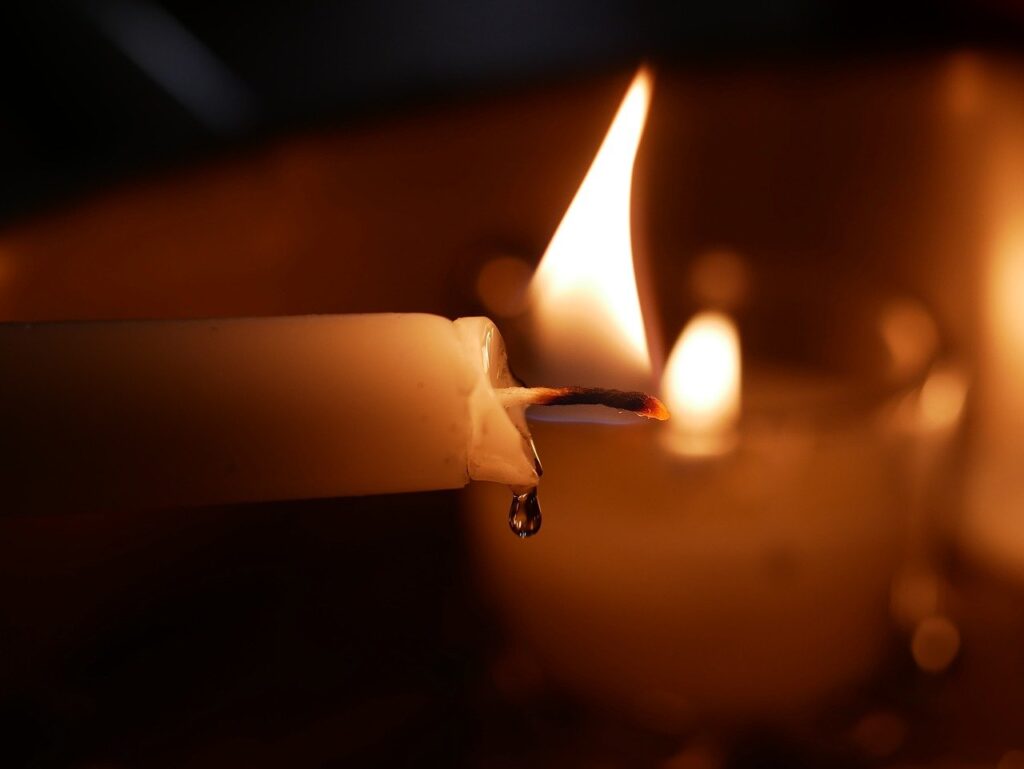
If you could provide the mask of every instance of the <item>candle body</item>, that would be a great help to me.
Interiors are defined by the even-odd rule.
[[[473,478],[524,486],[536,482],[533,458],[521,419],[500,407],[492,388],[510,384],[501,337],[486,318],[450,320],[430,315],[383,314],[189,321],[70,323],[0,326],[0,481],[6,510],[108,509],[385,493],[460,487]]]

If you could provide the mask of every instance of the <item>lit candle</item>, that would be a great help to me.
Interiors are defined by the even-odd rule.
[[[498,482],[523,495],[538,484],[536,457],[523,416],[527,403],[580,399],[580,391],[523,390],[509,372],[502,337],[487,318],[446,319],[419,313],[160,322],[108,322],[0,325],[0,482],[6,511],[71,510],[166,506],[401,492],[463,487],[471,479]],[[610,396],[581,391],[599,403]]]
[[[727,315],[707,313],[693,318],[668,359],[660,393],[674,415],[657,436],[628,427],[612,430],[591,425],[534,425],[547,471],[544,498],[549,525],[544,537],[520,547],[474,510],[467,518],[476,545],[471,549],[515,632],[530,646],[553,678],[585,694],[671,729],[685,728],[696,715],[728,719],[773,717],[808,705],[862,679],[879,660],[889,634],[889,580],[903,551],[899,466],[878,413],[887,400],[853,379],[778,366],[741,372],[739,332]],[[634,81],[591,168],[537,270],[532,287],[535,376],[570,381],[575,374],[567,360],[596,381],[613,386],[649,382],[652,370],[632,265],[628,186],[650,94],[650,79],[642,73]],[[471,490],[470,508],[494,505],[487,488]],[[618,184],[614,195],[594,187]]]

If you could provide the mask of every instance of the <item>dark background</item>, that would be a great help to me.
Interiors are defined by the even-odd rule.
[[[0,220],[90,189],[94,185],[304,125],[353,120],[421,105],[461,99],[630,66],[642,59],[690,64],[868,56],[884,52],[906,54],[966,46],[1017,50],[1024,35],[1024,13],[1014,1],[937,2],[924,5],[873,2],[656,2],[652,0],[452,0],[448,1],[212,3],[181,0],[160,3],[125,0],[48,1],[5,4],[0,13]]]

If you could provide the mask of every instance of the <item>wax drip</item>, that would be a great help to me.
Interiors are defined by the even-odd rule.
[[[540,530],[542,522],[542,514],[537,495],[537,488],[535,487],[517,495],[513,490],[513,497],[509,512],[508,522],[512,532],[521,538],[526,538],[534,535]]]
[[[535,471],[536,471],[538,478],[542,476],[544,472],[542,464],[535,444],[531,436],[529,439],[529,444],[533,454]]]

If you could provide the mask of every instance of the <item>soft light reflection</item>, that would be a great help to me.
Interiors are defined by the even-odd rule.
[[[982,106],[984,99],[984,80],[981,61],[977,55],[969,51],[959,51],[950,56],[946,71],[944,95],[945,105],[951,115],[957,118],[967,118],[976,115]]]
[[[1024,189],[1019,182],[1024,176],[1024,146],[1015,136],[1006,138],[994,151],[992,196],[995,210],[991,213],[992,243],[983,306],[986,311],[988,353],[993,374],[989,377],[1002,388],[993,401],[1004,412],[1011,403],[1014,414],[1024,424],[1024,401],[1020,397],[1020,383],[1024,368],[1024,293]],[[1024,127],[1024,114],[1019,122],[1013,121],[1010,127]]]
[[[1006,233],[995,264],[991,280],[992,310],[996,320],[996,325],[1007,345],[1012,345],[1014,350],[1024,349],[1024,304],[1020,301],[1024,293],[1024,214],[1022,214],[1020,224]]]
[[[504,318],[516,317],[525,311],[527,303],[527,290],[531,277],[531,267],[525,260],[512,256],[499,256],[490,260],[481,268],[476,281],[476,293],[490,316]]]
[[[955,368],[946,366],[934,369],[928,376],[921,389],[918,402],[921,420],[924,426],[931,429],[944,429],[952,427],[958,423],[963,412],[967,393],[967,382],[963,373]]]
[[[900,299],[890,302],[882,311],[880,317],[880,331],[890,357],[892,374],[897,377],[903,377],[920,372],[927,361],[934,357],[939,341],[939,334],[934,320],[929,312],[920,302],[910,299]]]
[[[1024,392],[1020,386],[1024,378],[1024,237],[1024,188],[1019,181],[1024,177],[1024,111],[1014,102],[1008,102],[991,145],[989,164],[987,225],[990,239],[987,267],[981,302],[983,330],[979,340],[980,359],[977,432],[965,498],[969,507],[963,530],[965,544],[988,564],[1010,572],[1017,580],[1024,580],[1024,516],[1019,515],[1024,497],[1024,476],[1020,471],[1020,457],[1024,448]]]
[[[921,670],[931,673],[940,673],[947,669],[956,657],[960,648],[960,634],[958,628],[946,617],[939,615],[923,619],[916,627],[911,642],[911,649],[914,660]]]
[[[718,454],[730,448],[735,440],[735,429],[740,407],[741,366],[739,337],[735,326],[728,316],[715,312],[705,312],[694,317],[682,332],[668,359],[661,387],[662,397],[674,417],[670,423],[672,445],[684,454]]]
[[[694,262],[690,271],[690,280],[692,292],[697,301],[703,306],[729,311],[734,310],[743,303],[747,296],[751,280],[750,270],[744,259],[734,251],[726,249],[718,249],[702,253]]]
[[[903,571],[894,578],[891,591],[891,612],[894,618],[903,627],[914,628],[925,618],[935,615],[939,612],[942,593],[939,577],[929,569],[916,568]]]
[[[646,120],[651,94],[651,77],[642,69],[635,77],[590,168],[553,237],[532,281],[531,292],[543,369],[557,378],[561,372],[587,377],[590,384],[643,385],[650,374],[651,365],[633,263],[630,221],[630,203],[634,160]]]
[[[865,715],[855,726],[851,734],[852,742],[870,758],[883,759],[895,753],[904,744],[908,730],[906,720],[896,713],[887,711],[880,711]]]

